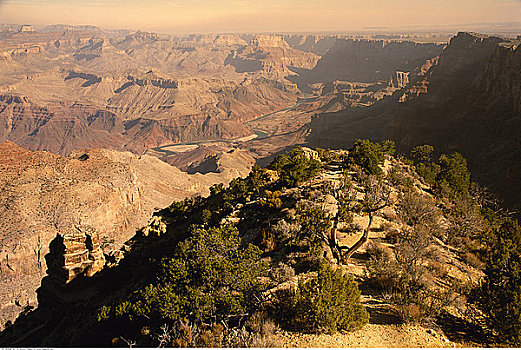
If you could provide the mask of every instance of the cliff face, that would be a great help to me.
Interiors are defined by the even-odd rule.
[[[201,194],[207,195],[209,186],[215,183],[226,183],[237,176],[246,176],[250,168],[243,165],[233,170],[230,162],[210,173],[190,175],[151,156],[139,157],[127,152],[119,152],[100,149],[74,152],[70,157],[64,157],[45,152],[28,151],[10,142],[5,142],[0,145],[0,257],[0,323],[13,318],[28,305],[34,305],[36,301],[36,290],[47,270],[62,283],[67,283],[79,276],[91,276],[101,269],[104,263],[102,248],[106,251],[118,247],[144,225],[154,210],[191,195]],[[52,241],[60,246],[53,250]]]
[[[237,72],[241,73],[248,72],[262,72],[269,75],[282,77],[290,73],[289,69],[294,67],[308,69],[312,69],[316,64],[320,57],[312,52],[301,51],[290,46],[284,39],[284,37],[276,35],[257,35],[251,40],[250,44],[232,52],[227,58],[225,63],[233,66]]]
[[[325,82],[337,80],[364,82],[374,82],[388,79],[397,70],[408,72],[420,66],[428,59],[438,56],[443,49],[443,45],[417,43],[409,41],[398,42],[394,41],[370,40],[338,39],[325,55],[319,60],[315,68],[310,72],[302,77],[303,81],[310,83],[315,82]]]
[[[111,112],[79,104],[68,105],[59,103],[53,103],[43,107],[27,98],[8,94],[0,95],[0,142],[8,139],[22,146],[36,150],[47,150],[63,154],[67,154],[74,149],[93,147],[110,147],[114,149],[122,149],[123,137],[116,132],[123,130],[122,121]]]
[[[311,52],[321,56],[325,54],[335,43],[338,38],[339,37],[331,35],[326,36],[316,35],[285,35],[284,38],[287,43],[293,48],[303,51],[307,52]]]
[[[440,152],[459,151],[469,160],[469,167],[478,182],[503,196],[509,205],[517,205],[521,197],[519,189],[521,182],[521,146],[518,135],[521,129],[520,99],[521,75],[521,51],[518,41],[469,33],[458,33],[437,59],[427,61],[415,76],[409,75],[409,84],[390,98],[378,102],[368,108],[349,109],[333,114],[327,114],[313,120],[311,124],[312,133],[309,139],[313,145],[350,147],[357,138],[394,139],[399,149],[406,152],[416,145],[431,144]]]
[[[506,108],[510,109],[517,114],[521,113],[521,52],[520,43],[503,43],[496,46],[493,53],[482,74],[473,88],[484,96],[490,96],[501,97],[506,105]]]
[[[486,66],[490,61],[491,56],[503,39],[500,38],[474,35],[467,33],[460,33],[451,40],[450,43],[440,56],[438,61],[422,76],[414,80],[411,89],[407,89],[405,94],[419,86],[429,86],[422,92],[429,92],[419,97],[419,103],[435,106],[445,100],[457,97],[463,99],[463,95],[467,95],[470,90],[477,79],[481,77]]]
[[[419,144],[429,143],[443,151],[458,151],[468,158],[471,170],[481,184],[487,186],[505,198],[509,205],[518,205],[521,194],[519,187],[521,183],[521,146],[517,140],[521,125],[521,50],[518,42],[499,38],[459,32],[440,57],[438,65],[431,68],[425,78],[415,82],[414,86],[423,85],[427,87],[426,91],[402,104],[393,118],[387,134],[399,142],[401,149],[406,150]]]

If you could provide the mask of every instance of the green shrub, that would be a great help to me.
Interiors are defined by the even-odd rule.
[[[410,154],[415,163],[426,163],[431,161],[432,155],[434,151],[434,147],[430,145],[426,144],[421,146],[417,146],[411,150]]]
[[[293,187],[297,186],[301,183],[308,180],[318,174],[320,167],[320,162],[317,160],[309,158],[301,147],[296,147],[286,154],[278,156],[275,159],[269,166],[269,168],[278,172],[282,185],[288,187]]]
[[[261,287],[258,277],[265,273],[266,267],[260,260],[261,250],[253,245],[242,246],[237,229],[233,226],[227,226],[206,229],[202,226],[193,226],[189,238],[180,243],[172,258],[164,258],[162,265],[162,272],[158,279],[159,283],[150,285],[134,293],[126,300],[111,308],[114,312],[112,314],[105,306],[98,311],[98,319],[102,320],[113,317],[125,317],[131,320],[139,318],[168,321],[176,321],[185,317],[198,322],[213,318],[220,318],[227,315],[245,313],[252,304],[253,296]]]
[[[368,174],[378,175],[382,173],[382,169],[378,166],[384,161],[384,155],[377,143],[373,143],[368,140],[357,140],[349,154],[348,161],[351,164],[355,164],[359,166]]]
[[[486,258],[485,279],[482,285],[474,291],[472,300],[476,301],[487,317],[489,325],[499,333],[502,340],[517,346],[521,345],[521,228],[515,220],[508,220],[498,229],[494,233],[490,243],[490,249]]]
[[[450,155],[441,155],[439,160],[440,164],[440,170],[436,177],[436,189],[441,189],[444,185],[449,187],[452,193],[450,194],[457,194],[465,196],[467,195],[470,188],[470,174],[467,167],[467,160],[459,153],[456,152]]]
[[[321,161],[321,162],[325,163],[329,163],[335,161],[340,161],[341,159],[341,155],[337,152],[327,149],[316,148],[316,150]]]
[[[320,244],[321,241],[327,241],[327,232],[330,227],[332,223],[330,215],[320,208],[315,206],[300,212],[299,222],[301,226],[300,234],[300,238],[302,238],[309,241],[311,247],[315,247]]]
[[[318,272],[318,276],[307,281],[301,280],[296,288],[290,291],[287,302],[284,306],[286,316],[289,316],[287,326],[299,330],[309,332],[327,332],[331,333],[341,330],[352,330],[362,326],[368,322],[368,314],[360,301],[360,292],[357,285],[352,276],[345,274],[341,269],[333,270],[329,264],[322,262]]]
[[[381,150],[384,154],[389,155],[391,156],[395,154],[396,151],[394,142],[389,140],[384,140],[379,144]]]
[[[415,170],[428,184],[432,185],[437,195],[443,197],[467,197],[471,186],[470,177],[470,173],[467,167],[467,160],[459,153],[455,152],[449,155],[445,154],[440,155],[437,164],[431,160],[434,150],[433,146],[427,145],[415,147],[411,152],[411,158],[414,160]]]
[[[279,191],[273,191],[266,190],[265,193],[265,197],[260,199],[258,203],[267,209],[274,208],[272,209],[277,209],[281,208],[282,204],[281,195],[283,194]]]
[[[413,181],[411,177],[402,169],[398,167],[395,166],[390,169],[387,175],[387,179],[392,185],[396,187],[401,186],[406,187],[410,187],[413,185]]]
[[[415,169],[418,174],[419,175],[424,179],[427,184],[434,185],[436,180],[436,178],[439,173],[441,169],[441,168],[438,164],[431,162],[427,162],[429,163],[420,163],[416,164]]]
[[[392,155],[395,151],[394,146],[394,142],[386,140],[381,143],[374,143],[368,140],[357,140],[349,153],[348,160],[348,165],[359,165],[366,174],[373,175],[378,175],[382,174],[382,170],[379,166],[384,162],[386,154]]]
[[[440,171],[440,166],[432,161],[432,157],[434,150],[433,146],[427,145],[421,145],[423,146],[418,146],[411,150],[410,154],[414,162],[416,172],[426,181],[424,182],[434,186],[436,177]]]

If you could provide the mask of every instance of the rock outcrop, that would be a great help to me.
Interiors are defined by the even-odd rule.
[[[390,77],[389,81],[389,85],[390,87],[400,89],[406,87],[409,83],[409,72],[405,72],[397,71]]]
[[[31,25],[25,24],[21,26],[19,30],[20,33],[30,32],[34,32],[35,31],[33,26]]]
[[[28,151],[8,141],[0,144],[0,245],[0,324],[14,318],[24,307],[36,304],[36,291],[48,268],[51,276],[57,276],[63,284],[81,275],[91,276],[103,266],[103,257],[100,247],[107,251],[117,248],[145,224],[155,209],[169,205],[172,201],[199,194],[207,195],[209,187],[215,183],[226,183],[238,176],[246,176],[250,169],[242,163],[236,170],[227,167],[240,164],[241,159],[234,163],[229,162],[215,172],[190,175],[154,157],[147,155],[137,156],[128,152],[120,152],[101,149],[76,151],[67,157],[39,151]],[[47,266],[46,258],[52,248],[50,242],[55,241],[58,236],[62,247],[49,254],[55,257],[53,266]]]
[[[320,57],[314,53],[301,51],[293,48],[286,42],[282,36],[274,35],[256,35],[251,41],[249,45],[234,51],[226,59],[225,64],[229,64],[235,67],[236,71],[241,73],[248,72],[255,72],[259,71],[270,75],[279,76],[283,76],[287,75],[291,72],[291,68],[297,68],[312,69],[316,64]]]
[[[295,35],[287,34],[289,35],[284,35],[284,39],[291,47],[302,51],[315,53],[316,54],[322,56],[333,46],[338,38],[338,36],[332,35]]]
[[[46,258],[48,267],[47,274],[62,284],[66,284],[80,276],[91,277],[98,272],[102,270],[105,264],[105,257],[102,249],[100,245],[99,235],[96,229],[90,226],[83,225],[70,228],[64,232],[60,232],[54,240],[50,244],[50,251]]]

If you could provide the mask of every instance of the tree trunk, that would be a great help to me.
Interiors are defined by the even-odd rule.
[[[339,214],[337,214],[334,219],[334,220],[330,233],[329,240],[328,244],[330,248],[334,258],[336,258],[339,264],[343,263],[342,262],[342,259],[341,252],[336,234],[338,224],[339,220]]]
[[[362,236],[352,247],[348,249],[344,256],[343,254],[342,257],[342,263],[343,263],[347,262],[350,258],[363,244],[367,242],[370,229],[373,219],[373,212],[369,212],[369,221],[368,225],[364,231]],[[344,248],[348,248],[346,247],[341,247],[341,249]]]

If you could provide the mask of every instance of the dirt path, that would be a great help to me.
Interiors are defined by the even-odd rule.
[[[295,347],[302,348],[306,347],[317,348],[333,348],[366,347],[370,348],[377,347],[383,348],[387,347],[400,348],[415,348],[426,347],[430,348],[449,347],[461,347],[461,344],[449,341],[445,336],[431,329],[427,329],[417,325],[391,325],[369,324],[357,331],[346,333],[337,333],[332,335],[324,334],[305,334],[286,332],[282,332],[277,335],[283,347]]]

